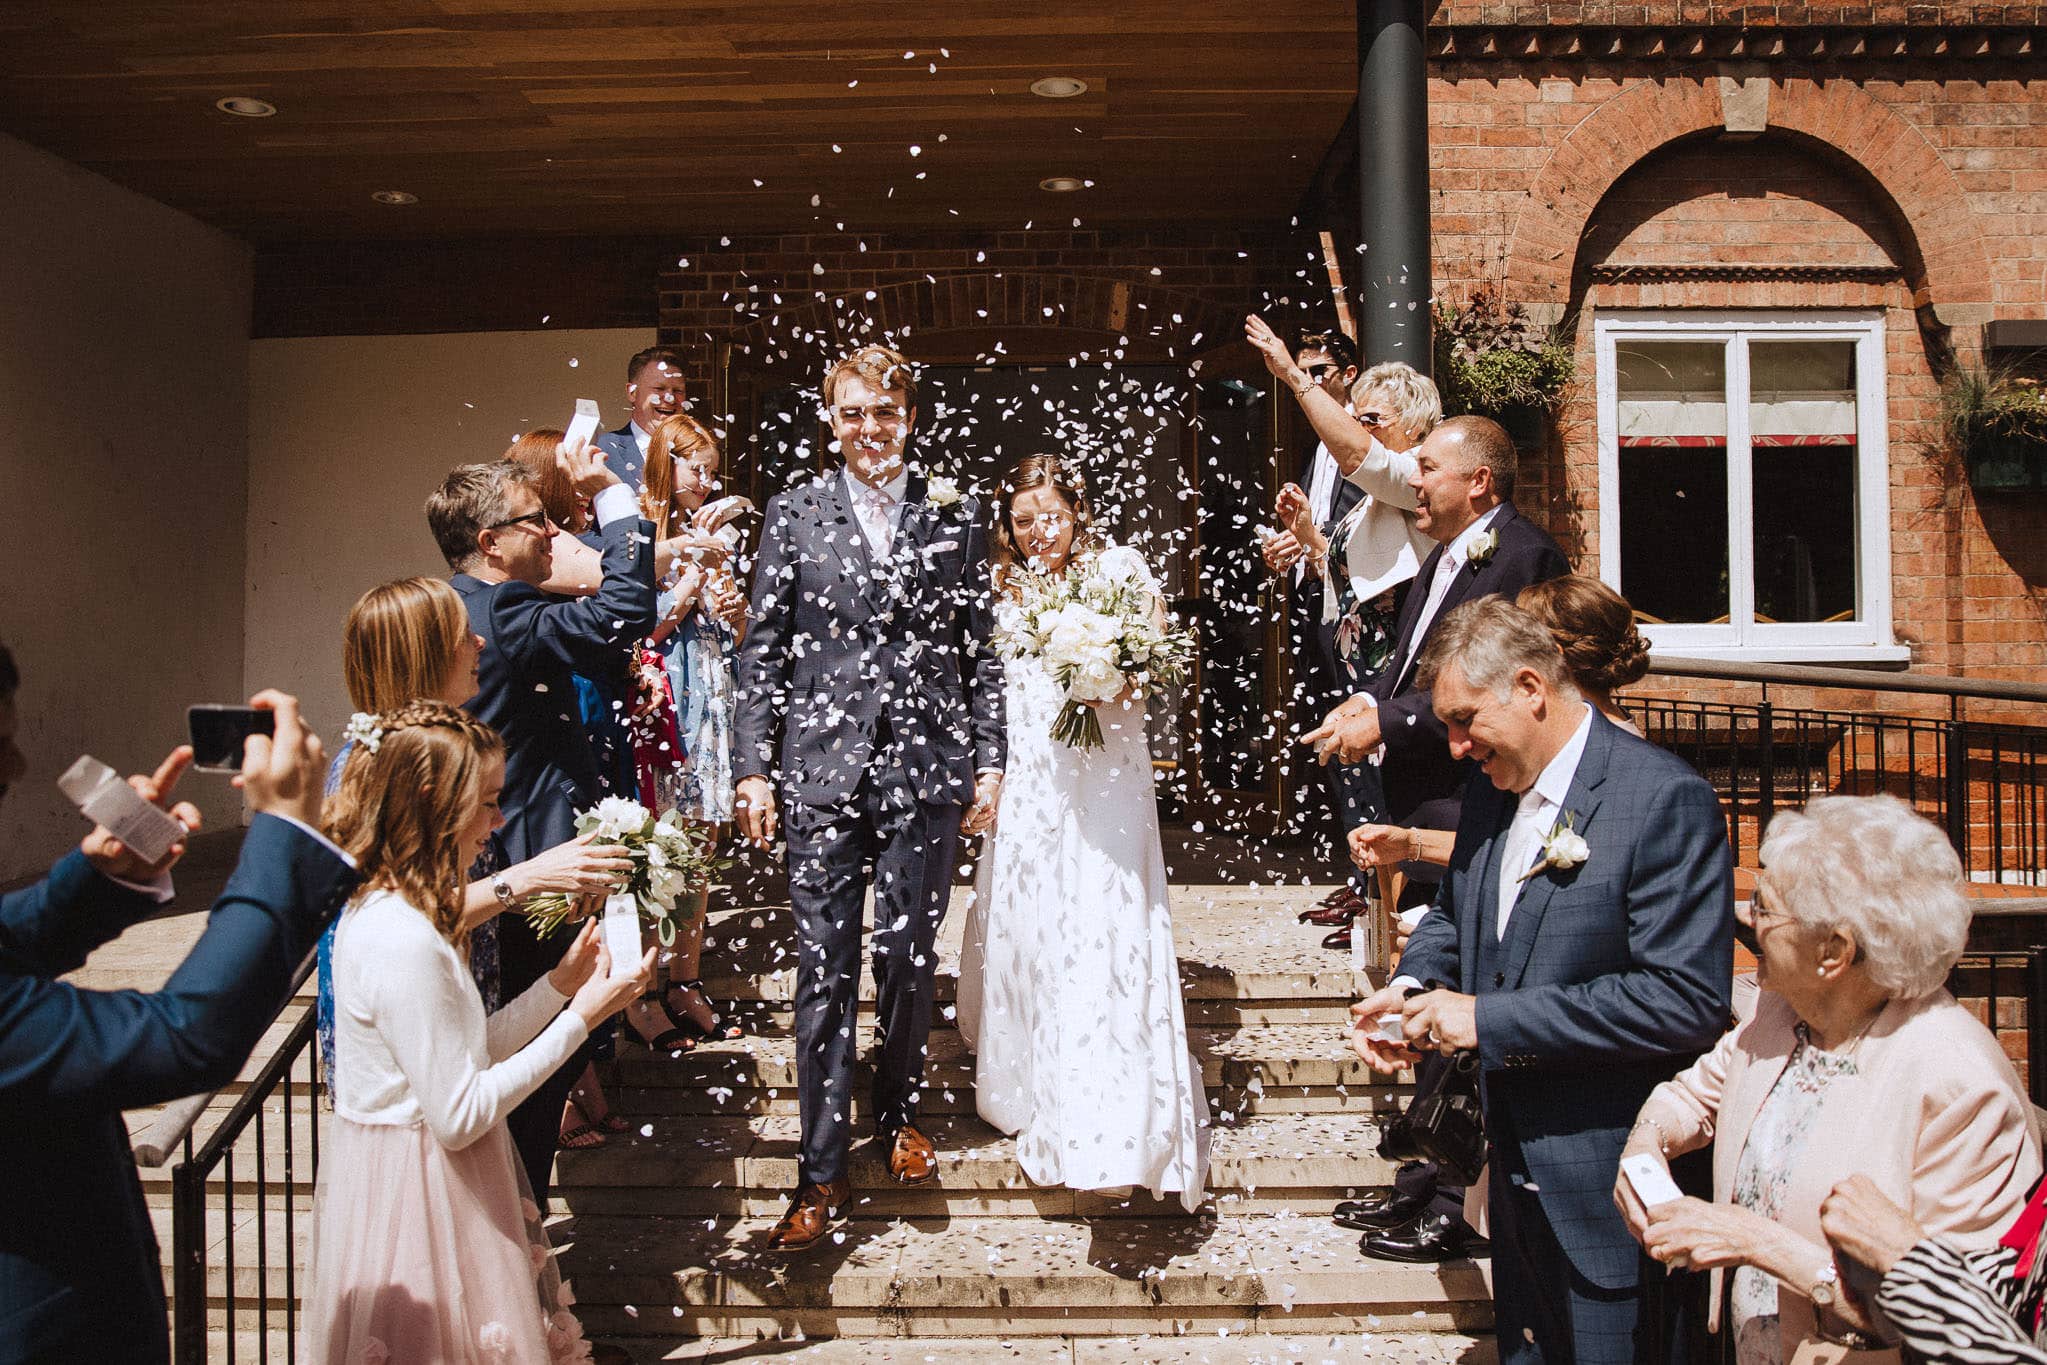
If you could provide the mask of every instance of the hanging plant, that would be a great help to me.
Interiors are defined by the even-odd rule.
[[[1964,457],[1972,487],[1989,490],[2047,488],[2047,389],[2040,381],[2002,368],[1955,368],[1942,382],[1939,417],[1950,448]]]
[[[1494,284],[1477,285],[1463,308],[1445,301],[1437,306],[1434,340],[1435,375],[1446,415],[1478,414],[1504,420],[1524,415],[1543,416],[1557,411],[1575,374],[1575,355],[1565,332],[1537,327],[1521,304],[1504,302]]]

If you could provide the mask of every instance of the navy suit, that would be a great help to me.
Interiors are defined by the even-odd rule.
[[[1336,624],[1322,621],[1324,595],[1339,588],[1325,576],[1289,570],[1280,576],[1288,586],[1288,631],[1297,666],[1293,689],[1297,726],[1302,733],[1320,726],[1328,712],[1353,691],[1347,666],[1339,657],[1335,646]],[[1336,823],[1339,843],[1350,828],[1378,817],[1379,796],[1376,771],[1363,764],[1318,767],[1304,749],[1292,748],[1296,762],[1305,762],[1307,805],[1318,810],[1326,793]],[[1364,497],[1364,490],[1337,472],[1332,492],[1330,515],[1318,529],[1329,537],[1335,525]],[[1311,487],[1319,445],[1304,461],[1297,481],[1304,491]],[[1352,885],[1362,892],[1367,885],[1366,873],[1352,872]],[[1343,563],[1340,547],[1333,547],[1329,557],[1337,564]]]
[[[617,672],[626,648],[650,633],[655,621],[654,559],[651,523],[630,515],[613,521],[600,532],[603,576],[596,595],[585,598],[555,596],[522,581],[490,583],[460,572],[451,581],[467,604],[471,629],[485,640],[479,664],[478,693],[464,708],[500,733],[506,745],[506,780],[500,802],[506,825],[491,836],[490,865],[503,869],[575,837],[575,814],[596,804],[605,791],[596,754],[582,723],[573,674],[604,678]],[[563,1101],[588,1058],[585,1048],[511,1114],[508,1124],[537,1200],[545,1207]],[[538,939],[522,916],[507,914],[498,920],[502,999],[511,1000],[559,962],[568,938]]]
[[[105,879],[76,851],[59,862],[44,881],[0,898],[0,1170],[6,1171],[7,1206],[0,1218],[0,1361],[164,1361],[168,1356],[163,1271],[120,1111],[218,1088],[230,1082],[286,998],[296,969],[359,880],[333,849],[282,818],[259,815],[248,830],[237,866],[190,954],[158,992],[84,990],[53,979],[82,965],[90,952],[157,908],[155,900]]]
[[[1498,863],[1518,799],[1481,780],[1470,784],[1437,910],[1421,920],[1399,966],[1403,975],[1446,982],[1477,998],[1477,1032],[1489,1137],[1497,1326],[1503,1362],[1632,1360],[1641,1254],[1610,1198],[1627,1132],[1649,1092],[1712,1046],[1729,1024],[1733,933],[1732,864],[1720,805],[1710,786],[1682,761],[1595,715],[1564,807],[1591,853],[1570,871],[1543,871],[1522,884],[1502,942],[1495,931],[1502,870]]]
[[[607,467],[624,484],[636,494],[642,491],[644,484],[644,459],[630,423],[626,427],[599,435],[595,444],[604,454]]]
[[[737,776],[774,776],[786,804],[791,900],[800,946],[795,1002],[802,1139],[799,1179],[822,1184],[844,1176],[849,1143],[864,899],[870,881],[877,894],[873,957],[882,1044],[874,1078],[872,1119],[888,1134],[914,1118],[930,1021],[937,930],[946,910],[962,806],[972,797],[977,770],[1001,769],[1006,753],[1001,663],[991,646],[992,606],[984,517],[971,497],[947,508],[927,505],[925,478],[910,476],[889,560],[875,563],[836,470],[770,500],[755,574],[751,627],[741,650],[733,761]]]
[[[1420,567],[1400,611],[1392,661],[1368,690],[1376,700],[1386,752],[1380,768],[1390,823],[1443,829],[1458,828],[1458,806],[1476,768],[1470,761],[1451,758],[1446,729],[1433,713],[1431,693],[1419,686],[1415,661],[1438,625],[1461,603],[1497,593],[1511,600],[1523,588],[1570,572],[1568,562],[1550,535],[1520,516],[1512,504],[1503,504],[1489,527],[1499,536],[1495,550],[1483,563],[1466,563],[1458,572],[1422,639],[1414,638],[1444,547],[1439,544]]]

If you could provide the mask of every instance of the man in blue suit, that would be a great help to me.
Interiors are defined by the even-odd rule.
[[[359,880],[350,861],[317,833],[325,765],[318,740],[302,728],[294,698],[265,691],[251,704],[275,710],[275,736],[250,739],[239,783],[255,812],[235,870],[192,951],[158,992],[83,990],[55,979],[170,898],[169,870],[184,849],[180,843],[158,864],[145,863],[104,829],[96,829],[41,882],[0,898],[0,1170],[6,1171],[7,1207],[0,1219],[0,1363],[64,1361],[155,1362],[169,1358],[159,1250],[130,1151],[122,1110],[219,1088],[231,1080],[289,993],[294,971]],[[151,779],[132,779],[145,797],[164,800],[193,755],[180,747]],[[194,829],[198,812],[182,804],[173,813]],[[0,694],[0,705],[11,722],[12,696]]]
[[[628,360],[626,395],[631,415],[626,427],[602,434],[596,443],[612,473],[636,495],[643,487],[645,458],[654,427],[665,418],[685,411],[684,359],[678,350],[658,345],[641,350]]]
[[[575,837],[574,818],[605,794],[597,758],[579,714],[573,675],[608,676],[618,670],[625,651],[651,631],[655,618],[653,527],[639,516],[637,500],[609,469],[594,446],[561,454],[576,493],[593,497],[603,575],[594,596],[562,597],[541,590],[552,570],[552,524],[528,470],[510,460],[457,467],[427,501],[428,520],[468,609],[471,629],[483,639],[477,693],[465,708],[504,737],[507,779],[500,799],[504,825],[492,837],[486,856],[490,867],[507,868]],[[537,1201],[545,1208],[564,1102],[589,1058],[586,1045],[511,1115],[507,1122]],[[559,961],[564,941],[542,942],[520,914],[506,914],[498,920],[500,982],[504,999],[513,999]],[[498,882],[499,897],[513,910],[510,885]]]
[[[1478,1054],[1488,1137],[1497,1334],[1502,1362],[1627,1362],[1656,1355],[1639,1326],[1640,1254],[1610,1196],[1629,1128],[1650,1090],[1708,1049],[1729,1024],[1733,931],[1732,867],[1721,810],[1711,787],[1679,759],[1615,727],[1581,699],[1548,632],[1530,616],[1497,596],[1456,608],[1437,630],[1418,667],[1454,756],[1475,760],[1489,781],[1470,784],[1437,908],[1417,926],[1392,984],[1355,1007],[1354,1048],[1373,1068],[1389,1074],[1416,1059],[1414,1048]],[[1380,1039],[1380,1020],[1398,1014],[1409,1047]]]

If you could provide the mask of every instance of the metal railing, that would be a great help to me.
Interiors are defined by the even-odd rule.
[[[1763,831],[1780,806],[1796,806],[1819,794],[1888,792],[1909,802],[1944,826],[1972,879],[2047,886],[2047,727],[1970,717],[1970,701],[2047,706],[2047,685],[1839,668],[1743,663],[1652,655],[1651,676],[1708,679],[1756,686],[1758,699],[1629,698],[1627,703],[1652,741],[1683,756],[1712,783],[1725,802],[1730,839],[1738,861],[1752,856]],[[1893,711],[1784,705],[1772,696],[1772,687],[1911,695],[1931,700],[1918,708]]]
[[[193,1131],[214,1095],[194,1096],[169,1106],[133,1146],[138,1166],[161,1166],[178,1157],[170,1172],[172,1207],[172,1358],[176,1365],[202,1365],[209,1357],[209,1336],[216,1318],[225,1336],[225,1360],[240,1359],[245,1327],[255,1335],[255,1359],[271,1360],[273,1318],[283,1330],[281,1361],[291,1362],[298,1357],[298,1176],[302,1163],[308,1185],[316,1180],[319,1160],[319,1048],[315,1045],[316,1011],[309,1006],[203,1141]],[[237,1277],[237,1239],[247,1213],[244,1194],[253,1198],[253,1293],[244,1295]],[[245,1188],[237,1183],[237,1154],[246,1141],[253,1146],[253,1177]],[[217,1294],[208,1281],[216,1211],[222,1270]],[[281,1205],[281,1266],[271,1264],[273,1205]],[[295,977],[291,997],[295,997],[314,967],[310,955]],[[281,1150],[273,1162],[269,1138],[273,1128],[281,1130]],[[246,1324],[245,1298],[254,1300],[253,1324]],[[280,1167],[281,1188],[273,1187],[272,1166]],[[281,1280],[282,1296],[273,1296],[273,1278]],[[300,1140],[300,1109],[303,1113],[304,1152]],[[293,1004],[289,997],[278,1017]]]

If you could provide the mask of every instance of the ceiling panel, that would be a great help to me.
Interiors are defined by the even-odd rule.
[[[1348,7],[1315,0],[1225,4],[1186,0],[1131,0],[1115,5],[958,0],[833,10],[775,0],[736,6],[582,0],[204,0],[200,3],[9,1],[0,7],[0,129],[223,227],[258,239],[588,233],[987,225],[1185,221],[1267,224],[1290,215],[1354,97],[1355,21]],[[1028,83],[1045,75],[1076,75],[1091,88],[1069,101],[1032,96]],[[234,119],[212,106],[229,95],[252,95],[279,106],[274,119]],[[1061,174],[1096,182],[1077,194],[1046,194],[1037,182]],[[418,194],[419,205],[390,209],[369,198],[383,188]]]

